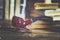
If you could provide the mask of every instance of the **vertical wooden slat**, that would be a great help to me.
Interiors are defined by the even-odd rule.
[[[5,0],[5,20],[9,20],[9,0]]]
[[[20,0],[16,0],[16,5],[15,12],[15,16],[20,16]]]
[[[10,0],[10,20],[12,20],[12,18],[14,15],[14,1],[16,0]]]

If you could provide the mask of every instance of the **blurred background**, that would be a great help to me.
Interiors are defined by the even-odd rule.
[[[29,40],[31,37],[31,40],[38,40],[36,39],[41,40],[59,40],[60,38],[60,33],[59,35],[60,31],[60,0],[0,0],[0,37],[1,35],[0,39],[3,38],[2,40],[6,40],[4,39],[9,40],[21,40],[19,39],[24,40],[26,40],[24,39]],[[30,19],[29,22],[30,22],[32,18],[32,22],[31,25],[27,25],[30,31],[31,31],[31,35],[30,33],[25,34],[20,31],[15,31],[15,28],[12,24],[12,20],[13,16],[24,18],[22,19],[25,20]],[[27,24],[27,21],[26,22]]]
[[[26,19],[26,18],[31,18],[31,15],[30,15],[31,13],[38,13],[44,16],[46,15],[44,14],[46,9],[40,9],[40,8],[36,9],[37,7],[35,8],[35,6],[37,6],[37,5],[34,5],[35,3],[45,3],[46,2],[46,0],[19,0],[18,2],[17,0],[0,0],[0,20],[1,22],[0,22],[0,25],[10,25],[10,22],[12,19],[13,16],[15,15],[15,16],[22,17],[23,19]],[[60,1],[59,0],[51,0],[51,3],[55,3],[54,5],[56,4],[57,7],[56,8],[53,8],[53,10],[58,9],[60,8]],[[32,11],[35,10],[35,12],[31,12]],[[51,7],[50,10],[52,10]],[[49,4],[48,2],[47,4]],[[58,4],[56,4],[57,2]],[[49,10],[49,8],[47,10]],[[10,20],[8,21],[8,20]],[[51,5],[52,5],[52,4]],[[5,23],[5,24],[4,24]]]

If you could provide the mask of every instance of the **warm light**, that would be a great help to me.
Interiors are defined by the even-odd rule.
[[[60,16],[53,16],[53,21],[60,21]]]
[[[51,3],[51,0],[45,0],[45,3]]]
[[[57,9],[59,4],[60,3],[52,3],[52,1],[50,0],[45,0],[45,2],[43,3],[35,3],[34,6],[35,9]]]
[[[58,16],[56,15],[60,16],[60,10],[56,11],[58,10],[46,10],[45,12],[45,16]]]

